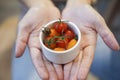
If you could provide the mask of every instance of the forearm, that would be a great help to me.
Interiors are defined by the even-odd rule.
[[[88,5],[92,4],[93,0],[68,0],[67,2],[67,6],[77,5],[86,4],[90,4]]]
[[[39,6],[44,5],[49,6],[53,6],[53,2],[52,4],[51,0],[19,0],[20,2],[29,8],[35,6]]]

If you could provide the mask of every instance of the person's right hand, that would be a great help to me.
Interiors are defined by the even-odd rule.
[[[32,60],[35,67],[39,75],[42,80],[55,80],[60,79],[58,80],[63,80],[63,76],[62,67],[61,65],[53,64],[46,60],[46,58],[42,55],[39,41],[39,33],[42,26],[43,26],[50,21],[53,20],[60,18],[60,13],[58,9],[54,6],[50,4],[51,5],[47,4],[40,4],[39,6],[35,6],[30,8],[29,10],[20,22],[19,25],[18,29],[18,33],[16,43],[16,57],[18,57],[22,56],[27,45],[28,45],[28,46]]]

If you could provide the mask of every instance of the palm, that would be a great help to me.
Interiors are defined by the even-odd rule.
[[[40,49],[39,37],[39,33],[42,27],[47,23],[52,20],[58,19],[60,16],[60,14],[58,10],[56,9],[58,8],[54,8],[50,9],[41,9],[44,11],[39,10],[35,12],[36,11],[30,11],[32,12],[28,14],[33,14],[27,17],[32,18],[32,24],[31,22],[32,27],[29,27],[32,29],[29,35],[28,44],[29,48],[33,48]],[[53,16],[53,12],[54,10],[55,14]],[[49,15],[48,13],[49,11]]]
[[[44,80],[44,79],[48,79],[48,75],[50,80],[51,79],[53,79],[51,78],[57,79],[57,74],[58,72],[59,74],[58,69],[56,68],[62,69],[61,65],[52,64],[46,60],[42,54],[40,48],[41,50],[39,40],[39,34],[41,27],[45,25],[47,23],[52,20],[58,19],[60,17],[60,13],[58,9],[54,7],[41,7],[43,8],[39,7],[41,8],[31,8],[23,18],[19,24],[18,34],[16,46],[16,54],[17,52],[16,56],[18,57],[22,55],[25,49],[26,45],[28,45],[30,52],[33,63],[40,77]],[[58,78],[59,76],[59,75],[58,73]],[[61,71],[60,73],[62,74]],[[54,11],[54,15],[53,13]]]
[[[86,77],[89,71],[94,55],[95,47],[96,47],[97,35],[97,31],[99,34],[100,29],[99,27],[103,28],[105,25],[105,30],[110,31],[106,29],[105,23],[103,19],[91,6],[87,5],[88,6],[76,6],[69,8],[65,8],[62,15],[63,15],[63,19],[69,20],[75,23],[79,28],[81,32],[81,46],[80,44],[81,49],[81,53],[78,58],[75,59],[74,62],[72,62],[64,66],[65,71],[64,74],[65,74],[64,76],[66,80],[71,79],[78,80],[76,79],[84,80]],[[102,31],[100,34],[102,37],[102,38],[106,37],[102,34]],[[104,26],[101,23],[101,22],[104,23]],[[104,40],[106,43],[108,42]],[[80,65],[77,67],[75,66]],[[102,25],[102,26],[103,27],[99,26]],[[67,68],[68,66],[69,70]],[[74,71],[75,70],[77,71]]]

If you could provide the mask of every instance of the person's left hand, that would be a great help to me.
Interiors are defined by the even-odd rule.
[[[90,67],[91,66],[94,55],[94,52],[96,47],[97,37],[97,33],[99,34],[107,45],[114,50],[118,50],[119,48],[119,46],[111,31],[108,28],[104,20],[100,14],[93,9],[90,5],[86,4],[80,4],[76,3],[79,5],[77,5],[73,3],[73,4],[67,6],[64,10],[62,14],[62,18],[66,20],[72,21],[73,22],[77,25],[81,32],[81,38],[80,53],[76,59],[72,62],[68,63],[69,64],[64,65],[64,80],[85,80],[89,71]]]

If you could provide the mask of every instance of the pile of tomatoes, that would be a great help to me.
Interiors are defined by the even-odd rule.
[[[44,37],[43,41],[46,47],[47,47],[53,50],[58,51],[63,51],[68,49],[72,47],[76,44],[77,40],[77,36],[70,28],[67,24],[68,23],[64,23],[66,22],[59,20],[61,21],[58,21],[52,24],[51,27],[45,28],[44,28],[43,32],[45,36]]]

